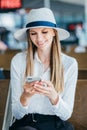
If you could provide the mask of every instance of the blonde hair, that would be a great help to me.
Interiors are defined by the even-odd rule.
[[[64,80],[63,71],[63,67],[61,59],[61,46],[59,40],[57,31],[55,31],[55,35],[56,34],[54,38],[53,39],[52,48],[51,48],[50,63],[50,71],[51,69],[50,74],[50,79],[52,83],[53,83],[55,88],[57,92],[59,92],[63,91],[64,85]],[[34,55],[36,51],[37,48],[36,47],[32,42],[29,36],[29,30],[27,31],[28,43],[28,47],[26,61],[27,65],[26,63],[26,70],[25,74],[26,76],[30,75],[31,76],[33,75],[34,65]]]

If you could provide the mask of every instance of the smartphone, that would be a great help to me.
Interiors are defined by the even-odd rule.
[[[27,77],[26,82],[30,83],[31,82],[37,81],[41,81],[41,78],[39,77],[33,77],[29,76],[31,77]]]

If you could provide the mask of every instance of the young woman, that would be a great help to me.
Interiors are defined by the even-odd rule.
[[[65,30],[61,28],[57,28],[57,27],[53,13],[50,9],[46,8],[40,8],[38,9],[33,9],[29,12],[27,20],[26,27],[17,31],[15,34],[15,38],[20,41],[28,41],[28,47],[26,52],[23,52],[18,54],[12,59],[11,66],[11,79],[12,101],[12,109],[13,117],[16,119],[14,123],[10,126],[9,130],[29,130],[33,129],[42,130],[72,130],[74,129],[72,125],[67,121],[71,116],[73,111],[75,92],[78,72],[78,66],[76,60],[73,58],[61,53],[61,49],[60,40],[63,40],[69,37],[69,33]],[[32,81],[28,80],[30,79],[34,80]],[[37,79],[35,81],[35,78],[39,78]]]

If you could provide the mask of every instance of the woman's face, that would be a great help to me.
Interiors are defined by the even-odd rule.
[[[34,28],[30,29],[29,33],[31,41],[32,41],[35,46],[39,49],[44,49],[45,48],[50,49],[52,44],[53,38],[55,35],[55,31],[53,29],[49,28]]]

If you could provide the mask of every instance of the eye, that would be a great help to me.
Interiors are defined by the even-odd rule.
[[[30,35],[36,35],[36,33],[30,33]]]
[[[49,32],[48,31],[44,31],[41,33],[45,34]]]

